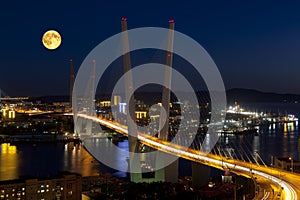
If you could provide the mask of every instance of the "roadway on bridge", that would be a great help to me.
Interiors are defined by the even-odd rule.
[[[279,194],[281,194],[279,199],[290,199],[295,200],[300,198],[300,175],[298,174],[285,171],[260,165],[239,160],[232,159],[228,159],[218,155],[210,154],[206,154],[198,150],[192,149],[187,149],[184,147],[165,141],[163,141],[157,138],[143,133],[138,133],[138,140],[143,143],[153,148],[175,155],[179,156],[186,159],[220,169],[228,168],[231,172],[251,178],[251,177],[255,177],[258,184],[259,193],[256,197],[256,199],[273,199]],[[83,118],[95,121],[122,134],[128,135],[126,126],[119,124],[115,122],[102,119],[98,118],[94,116],[90,116],[83,114],[78,114],[78,116]]]

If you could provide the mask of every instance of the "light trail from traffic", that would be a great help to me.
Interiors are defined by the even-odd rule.
[[[237,172],[244,176],[249,177],[253,175],[259,176],[269,180],[281,187],[284,194],[284,199],[290,199],[294,200],[298,199],[298,195],[300,194],[300,186],[296,185],[295,184],[294,180],[300,180],[300,175],[292,174],[294,176],[290,176],[289,177],[290,173],[277,169],[262,166],[255,164],[237,160],[224,158],[222,156],[211,154],[207,154],[197,150],[185,147],[169,142],[160,139],[140,132],[138,134],[138,140],[146,145],[161,151],[175,155],[191,161],[199,162],[206,165],[220,169],[228,168],[234,172]],[[111,121],[100,119],[94,116],[90,116],[83,114],[79,114],[76,116],[91,120],[114,130],[124,135],[128,135],[127,127],[118,123]],[[284,179],[282,176],[283,174],[287,175]]]

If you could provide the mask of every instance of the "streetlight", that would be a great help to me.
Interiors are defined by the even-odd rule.
[[[292,173],[293,171],[293,160],[290,156],[289,159],[290,161],[291,159],[291,169],[290,167]]]

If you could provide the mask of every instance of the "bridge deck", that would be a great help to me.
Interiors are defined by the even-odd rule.
[[[256,164],[234,159],[229,159],[222,156],[217,155],[213,154],[209,154],[193,149],[184,147],[170,142],[164,141],[152,136],[142,133],[138,133],[138,140],[142,143],[146,145],[164,152],[172,154],[192,161],[201,163],[215,168],[222,169],[227,168],[234,173],[250,178],[255,176],[262,182],[270,182],[272,190],[272,194],[269,192],[265,192],[263,199],[268,199],[277,193],[281,193],[281,199],[298,199],[300,196],[300,174],[293,173],[281,170],[282,169],[273,168]],[[92,120],[115,131],[128,136],[127,127],[119,124],[115,122],[97,118],[98,117],[79,114],[78,116],[83,118]]]

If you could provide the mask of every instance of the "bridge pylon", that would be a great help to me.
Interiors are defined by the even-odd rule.
[[[95,92],[95,74],[96,64],[96,60],[93,60],[91,75],[90,82],[90,89],[89,87],[90,96],[93,97],[93,95]],[[93,116],[94,114],[95,116],[94,98],[90,98],[87,103],[88,104],[87,108],[88,108],[89,115]],[[87,120],[86,123],[86,132],[89,136],[90,135],[93,133],[93,121],[91,120]]]
[[[172,54],[173,49],[174,37],[174,28],[175,24],[174,20],[169,20],[169,31],[167,48],[166,55],[166,67],[164,75],[164,85],[162,88],[162,107],[160,115],[159,126],[160,131],[158,137],[163,140],[168,141],[169,125],[170,100],[171,90],[172,70],[173,52]],[[178,159],[174,158],[176,159],[170,158],[175,161],[161,170],[158,170],[158,176],[159,176],[163,177],[164,181],[175,183],[178,182]],[[167,156],[171,156],[164,153],[160,153],[162,155],[157,157],[156,162],[158,164],[165,161]],[[173,154],[172,157],[174,157]]]
[[[162,105],[165,109],[166,116],[161,116],[163,115],[161,112],[159,128],[160,128],[159,138],[167,141],[169,125],[169,112],[170,94],[172,58],[173,43],[174,33],[174,20],[169,20],[169,31],[167,52],[166,59],[166,64],[168,67],[165,72],[164,85],[162,93]],[[136,182],[166,181],[171,182],[178,182],[178,160],[164,168],[155,171],[154,177],[150,178],[143,178],[142,174],[141,163],[140,158],[135,157],[129,159],[129,168],[133,169],[140,173],[131,173],[131,181]],[[139,144],[137,140],[137,133],[135,129],[135,114],[133,113],[135,110],[134,96],[129,96],[130,92],[128,90],[132,89],[132,76],[129,72],[129,76],[125,77],[125,99],[129,100],[130,98],[127,114],[127,119],[129,148],[130,151],[139,153]],[[124,73],[131,71],[131,66],[129,46],[128,38],[127,25],[127,19],[123,17],[121,21],[122,31],[122,45],[124,53],[123,55],[124,69]],[[165,158],[171,156],[161,152],[157,153],[160,155],[155,158],[155,169],[159,168],[156,166],[164,166]]]
[[[196,162],[191,161],[192,163],[192,182],[193,186],[197,188],[207,185],[208,182],[210,177],[210,167]]]
[[[138,147],[137,132],[135,124],[135,114],[132,112],[135,112],[135,107],[134,96],[130,96],[130,91],[128,91],[133,89],[132,85],[133,85],[132,77],[131,73],[127,73],[130,75],[125,77],[125,100],[129,100],[129,104],[126,108],[127,118],[126,120],[128,129],[128,135],[129,151],[131,152],[138,153]],[[127,20],[126,18],[122,18],[121,22],[122,34],[122,46],[124,53],[123,57],[124,67],[124,73],[130,72],[131,68],[131,62],[130,58],[129,45],[127,27]],[[141,167],[140,160],[136,155],[132,154],[131,153],[128,162],[129,171],[134,171],[139,173],[131,173],[130,176],[130,180],[133,182],[144,182],[142,178],[142,172]]]

